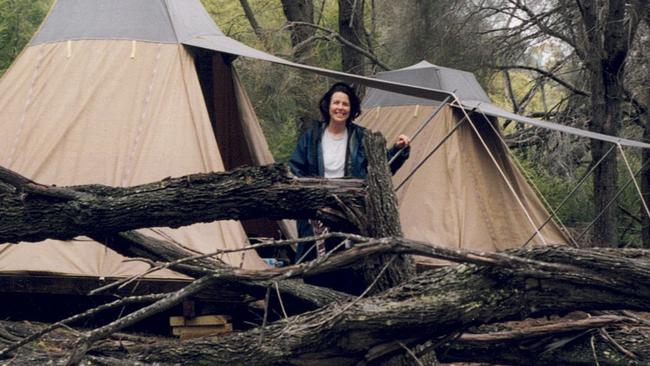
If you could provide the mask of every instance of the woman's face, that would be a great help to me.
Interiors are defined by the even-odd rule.
[[[336,123],[340,123],[345,124],[349,118],[350,112],[350,101],[348,95],[342,92],[336,92],[332,95],[329,108],[330,122]]]

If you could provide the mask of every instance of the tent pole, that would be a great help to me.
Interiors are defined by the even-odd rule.
[[[559,205],[554,209],[549,206],[551,210],[551,214],[546,220],[539,228],[541,231],[545,225],[551,220],[553,216],[557,216],[557,211],[559,211],[563,206],[573,195],[582,185],[586,180],[593,172],[602,162],[614,149],[616,145],[612,145],[612,146],[601,158],[597,163],[592,166],[588,172],[584,174],[572,191],[568,193]],[[534,234],[525,242],[524,246],[526,245],[534,238],[535,234]],[[574,245],[578,246],[577,241],[573,237],[569,235]]]
[[[607,204],[596,217],[585,229],[578,237],[577,240],[580,240],[589,230],[595,223],[604,213],[616,200],[629,185],[635,179],[631,178],[625,183],[625,185],[619,189],[613,199],[608,202]],[[648,161],[632,176],[634,177],[639,174],[650,162]]]
[[[539,235],[544,245],[548,245],[544,237],[541,233],[537,228],[530,214],[517,194],[512,184],[508,179],[503,170],[490,150],[488,146],[475,125],[471,118],[467,112],[462,106],[457,98],[455,100],[460,107],[460,109],[465,115],[469,121],[472,128],[481,142],[483,146],[507,185],[520,207],[524,212],[529,222],[529,223],[536,232],[536,235]]]
[[[644,198],[641,190],[631,168],[631,167],[625,154],[621,144],[617,144],[626,165],[628,171],[638,193],[642,204],[648,217],[650,218],[650,211]]]
[[[517,165],[524,176],[544,202],[546,206],[551,212],[551,216],[540,226],[538,230],[541,231],[546,224],[554,217],[560,225],[560,230],[564,231],[564,232],[573,245],[577,247],[577,244],[568,230],[562,221],[553,209],[548,201],[537,186],[531,177],[527,174],[525,169],[522,166],[517,158],[512,153],[503,137],[492,124],[489,124],[492,129],[499,138],[499,139],[511,158]],[[525,247],[536,235],[534,232],[533,235],[521,246]],[[485,119],[489,121],[488,117],[483,110],[479,108],[479,110]]]
[[[468,119],[464,116],[443,138],[433,149],[430,153],[421,160],[418,164],[402,181],[395,189],[396,192],[411,178],[428,159],[445,143],[448,139],[460,126],[463,123]]]
[[[447,96],[441,103],[433,113],[420,125],[411,138],[412,143],[415,139],[421,132],[433,119],[442,109],[447,103],[451,97]],[[388,163],[390,167],[394,161],[399,157],[406,147],[404,146],[392,157]]]

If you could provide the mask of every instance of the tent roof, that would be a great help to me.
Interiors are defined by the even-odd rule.
[[[468,72],[434,65],[426,61],[404,68],[392,71],[377,73],[375,78],[430,88],[452,91],[462,100],[475,100],[489,103],[490,99],[473,74]],[[370,89],[363,101],[363,108],[371,108],[379,106],[397,106],[418,104],[423,105],[437,105],[438,101],[414,97],[377,89]]]
[[[33,45],[71,40],[92,39],[120,39],[167,43],[182,43],[198,36],[224,36],[198,0],[191,1],[185,0],[145,0],[141,1],[125,0],[58,0],[36,36],[30,44]]]
[[[499,108],[490,104],[489,98],[471,73],[433,65],[424,61],[406,68],[380,73],[374,78],[345,73],[292,62],[255,49],[224,35],[214,23],[199,0],[57,0],[51,12],[30,44],[35,44],[87,39],[121,39],[167,43],[178,43],[210,50],[267,61],[362,85],[383,91],[384,97],[377,98],[385,102],[405,100],[412,104],[417,100],[425,104],[435,104],[448,98],[480,102],[482,111]],[[650,148],[649,144],[581,130],[514,115],[516,121],[596,139],[618,143],[628,146]],[[371,101],[363,103],[365,108],[369,108]],[[500,115],[485,113],[490,115],[501,117]]]
[[[607,135],[519,115],[505,110],[491,103],[489,98],[472,73],[434,65],[425,61],[397,70],[377,73],[376,78],[395,82],[439,89],[457,97],[462,107],[468,110],[476,109],[477,112],[493,117],[509,119],[536,127],[543,128],[588,138],[600,140],[631,147],[650,148],[650,144],[633,140]],[[424,99],[376,89],[369,89],[362,103],[362,109],[391,106],[424,105],[438,105],[440,100]]]

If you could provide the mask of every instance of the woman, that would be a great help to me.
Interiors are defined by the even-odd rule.
[[[364,128],[352,122],[361,112],[360,101],[353,88],[345,83],[336,83],[324,94],[318,106],[324,120],[305,132],[300,138],[288,164],[295,175],[300,177],[313,176],[329,178],[352,177],[365,179],[367,175],[367,161],[363,144]],[[402,149],[400,155],[391,165],[391,170],[394,174],[408,157],[410,139],[405,135],[400,135],[395,143],[388,152],[389,160]],[[320,223],[312,224],[306,220],[298,220],[298,230],[300,237],[312,236],[319,229]],[[312,244],[298,245],[297,259],[301,258]],[[316,257],[317,251],[311,250],[305,257],[306,261]]]

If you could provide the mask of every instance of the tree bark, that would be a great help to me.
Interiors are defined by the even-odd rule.
[[[642,173],[641,181],[643,196],[647,204],[650,205],[650,150],[644,149],[642,152],[642,165],[646,167]],[[643,102],[641,106],[643,110],[640,116],[641,124],[644,128],[644,133],[643,137],[644,141],[650,141],[650,89],[645,88],[645,95],[641,98]],[[646,32],[650,32],[650,2],[647,0],[636,0],[636,6],[642,16],[643,22],[646,28]],[[641,215],[642,219],[642,240],[644,248],[650,248],[650,219],[646,213],[642,211]],[[645,52],[646,67],[650,67],[650,56]],[[644,47],[648,51],[650,48],[650,40],[646,39]],[[645,79],[646,83],[650,82],[650,77],[646,74]]]
[[[599,325],[596,317],[582,322],[588,323],[593,319],[593,324],[583,327],[570,325],[577,322],[561,323],[567,330],[557,330],[526,336],[525,331],[513,337],[494,337],[500,334],[487,334],[481,335],[465,334],[449,344],[440,348],[438,354],[441,362],[483,362],[509,365],[570,366],[584,366],[597,364],[604,366],[642,365],[650,361],[650,342],[644,340],[648,328],[632,324],[607,324]]]
[[[513,251],[512,256],[496,255],[502,259],[486,265],[461,265],[427,272],[381,295],[346,303],[329,305],[321,309],[250,331],[219,338],[208,338],[187,342],[177,346],[149,346],[133,351],[136,359],[148,362],[177,362],[196,365],[237,364],[257,365],[284,364],[304,365],[355,364],[364,358],[369,349],[389,342],[411,339],[415,335],[424,338],[433,338],[452,334],[477,325],[576,310],[611,309],[633,309],[646,311],[650,309],[650,278],[648,253],[641,251],[622,252],[623,256],[616,256],[614,252],[602,250],[583,250],[557,247]]]
[[[622,116],[622,104],[625,99],[624,76],[625,61],[629,50],[629,40],[633,37],[636,27],[633,20],[626,21],[625,0],[609,0],[603,4],[596,0],[586,0],[579,3],[586,43],[583,52],[585,65],[589,73],[591,93],[591,121],[589,127],[592,131],[615,136],[619,134]],[[594,170],[594,197],[596,214],[605,211],[593,228],[592,242],[614,247],[618,244],[616,208],[612,207],[605,209],[606,205],[615,198],[617,185],[617,159],[615,154],[611,154]],[[592,161],[599,161],[610,147],[608,143],[592,139],[591,144]]]
[[[295,22],[314,23],[314,6],[312,0],[282,0],[282,7],[287,20],[291,23]],[[315,29],[308,26],[298,24],[291,27],[291,42],[294,49],[294,59],[305,62],[304,58],[310,56],[312,46],[306,41],[314,35]]]
[[[581,249],[554,247],[515,250],[507,254],[470,252],[432,246],[396,238],[385,238],[360,244],[331,258],[334,264],[350,263],[372,255],[392,253],[425,255],[470,263],[424,273],[378,296],[333,303],[317,310],[276,322],[266,327],[215,338],[208,338],[181,343],[160,343],[131,348],[128,355],[120,356],[130,362],[136,361],[199,365],[239,364],[256,365],[285,364],[304,365],[355,364],[368,358],[369,353],[391,342],[409,343],[415,335],[422,340],[446,337],[479,325],[580,310],[628,309],[650,311],[650,252],[646,250]],[[24,359],[20,356],[12,359],[12,364],[27,364],[35,359],[28,351]],[[260,270],[259,275],[250,274],[251,280],[270,278]],[[48,353],[49,359],[62,358],[68,354]],[[598,348],[598,357],[606,358],[608,350]],[[299,274],[294,267],[276,271]],[[638,354],[642,361],[650,359],[650,354]],[[555,359],[549,355],[549,364]]]
[[[173,270],[197,279],[214,271],[233,273],[228,278],[218,282],[213,286],[216,291],[201,296],[207,297],[222,290],[226,290],[249,294],[259,299],[264,298],[267,289],[276,282],[286,308],[289,313],[299,313],[321,307],[334,302],[349,300],[349,295],[325,288],[306,284],[296,279],[286,279],[278,281],[253,281],[242,278],[237,278],[235,269],[226,266],[210,257],[193,259],[182,264],[172,266]],[[151,238],[134,231],[115,234],[103,234],[91,236],[93,239],[127,257],[146,258],[156,262],[168,263],[197,256],[196,254],[188,251],[177,245],[159,239]]]
[[[363,141],[368,159],[368,168],[366,209],[367,225],[366,230],[367,235],[377,238],[386,237],[401,237],[402,233],[398,209],[398,203],[393,186],[391,172],[385,156],[387,155],[386,146],[386,141],[380,133],[373,133],[366,130]],[[379,293],[397,285],[415,274],[414,265],[410,258],[402,255],[396,256],[384,256],[366,259],[363,264],[363,274],[366,287],[376,281],[371,293]],[[387,267],[385,272],[379,277],[385,264]]]
[[[366,49],[364,42],[365,37],[363,0],[339,0],[339,34],[345,39],[360,48]],[[357,51],[345,46],[341,46],[341,67],[342,71],[361,75],[365,75],[364,59]]]
[[[340,212],[341,202],[358,207],[363,207],[364,198],[363,181],[350,179],[332,180],[293,177],[286,166],[274,165],[265,167],[248,167],[222,173],[196,174],[133,187],[121,188],[93,185],[62,188],[39,185],[21,177],[15,178],[22,183],[4,179],[10,172],[4,169],[0,177],[0,242],[37,241],[49,238],[66,240],[81,235],[90,236],[103,233],[113,233],[141,228],[162,226],[177,227],[195,223],[230,219],[239,220],[265,217],[273,219],[298,218],[318,218],[327,221],[336,217],[321,210],[327,208],[330,213]]]
[[[406,340],[400,344],[395,342],[375,348],[375,352],[390,352],[397,353],[405,351],[402,345],[412,350],[412,354],[401,355],[390,359],[366,357],[368,365],[380,365],[385,366],[413,364],[413,356],[424,364],[434,356],[441,362],[479,362],[487,364],[518,365],[524,366],[534,365],[590,366],[595,364],[591,341],[593,336],[595,355],[600,365],[612,366],[642,364],[647,361],[646,355],[650,354],[648,342],[644,342],[644,333],[650,330],[647,326],[640,326],[632,323],[610,322],[597,317],[588,320],[593,326],[577,327],[572,331],[547,332],[537,336],[530,336],[523,339],[506,339],[494,337],[504,333],[470,334],[466,333],[447,344],[436,347],[430,342],[419,346],[414,346]],[[118,334],[95,347],[86,358],[101,365],[134,365],[133,360],[129,359],[128,353],[154,343],[177,347],[178,343],[168,339]],[[59,358],[74,340],[74,334],[66,331],[58,331],[28,350],[21,350],[11,365],[27,365],[46,364],[53,359]],[[42,328],[39,324],[0,321],[0,345],[28,336]],[[617,346],[604,337],[603,331],[616,342]],[[573,322],[566,324],[571,328]],[[634,353],[633,357],[626,352]]]

